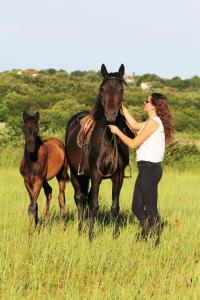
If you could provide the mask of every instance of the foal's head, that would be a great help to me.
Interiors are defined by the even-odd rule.
[[[123,88],[123,83],[126,83],[123,79],[123,77],[125,69],[123,64],[122,63],[118,71],[119,72],[112,73],[108,73],[106,68],[104,64],[102,64],[101,69],[101,73],[104,79],[100,87],[100,96],[102,107],[103,105],[105,115],[107,122],[115,122],[117,116],[122,105],[124,89]]]
[[[38,124],[39,116],[39,112],[37,112],[33,115],[29,115],[25,110],[23,113],[23,117],[24,123],[23,130],[25,138],[26,148],[29,152],[34,152],[36,149],[36,141],[38,134],[39,129]]]

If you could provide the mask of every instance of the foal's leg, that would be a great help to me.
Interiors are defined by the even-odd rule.
[[[113,224],[113,238],[116,238],[119,233],[119,226],[117,218],[119,214],[119,208],[120,210],[119,203],[119,197],[123,181],[124,174],[122,170],[120,173],[116,173],[112,176],[111,181],[112,179],[112,201],[111,212]]]
[[[90,241],[92,241],[94,237],[94,227],[95,219],[97,215],[99,207],[98,202],[99,187],[101,182],[101,179],[96,170],[95,172],[93,172],[91,180],[91,196],[89,199],[89,237]]]
[[[29,194],[30,199],[30,203],[29,207],[30,209],[30,206],[32,202],[32,188],[33,188],[30,181],[25,178],[24,179],[24,183],[27,190]],[[31,218],[30,217],[29,209],[28,209],[29,219],[29,232],[31,232],[33,219]]]
[[[50,204],[52,197],[52,189],[51,187],[46,180],[43,182],[43,186],[44,192],[45,193],[47,202],[46,203],[46,207],[44,217],[45,224],[48,224],[49,220],[49,212]]]
[[[65,190],[67,178],[67,174],[64,173],[64,171],[62,171],[58,173],[56,177],[57,177],[58,182],[59,186],[59,194],[58,198],[60,209],[60,215],[62,224],[62,228],[64,231],[65,227],[65,222],[64,218],[65,208]]]
[[[84,209],[86,205],[87,199],[88,190],[89,180],[88,178],[82,177],[81,178],[71,172],[71,178],[72,184],[74,188],[75,194],[74,192],[74,197],[75,201],[78,211],[78,230],[79,234],[80,234],[82,230],[83,222]]]
[[[35,219],[35,227],[37,226],[38,220],[38,208],[37,201],[43,182],[41,178],[39,177],[35,177],[33,186],[29,181],[25,180],[24,182],[30,196],[30,204],[28,209],[29,219],[29,231],[31,231],[33,222],[33,219]]]

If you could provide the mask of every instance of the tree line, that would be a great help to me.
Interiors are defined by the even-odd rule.
[[[9,126],[17,131],[21,127],[22,113],[25,109],[30,112],[40,110],[41,119],[40,124],[44,130],[51,128],[55,131],[60,130],[65,130],[68,119],[77,112],[84,110],[90,110],[95,103],[99,91],[99,87],[102,80],[100,72],[88,71],[76,71],[69,73],[63,70],[47,69],[49,70],[13,70],[0,73],[0,122],[6,122]],[[180,132],[199,132],[200,128],[200,77],[196,76],[183,80],[179,77],[175,77],[171,79],[165,79],[153,74],[145,74],[141,76],[128,77],[128,87],[125,87],[125,93],[124,97],[126,104],[133,115],[139,119],[144,119],[143,102],[149,93],[154,91],[163,93],[167,96],[175,122],[176,130]],[[146,90],[141,89],[141,82],[146,82],[150,84],[150,89]]]

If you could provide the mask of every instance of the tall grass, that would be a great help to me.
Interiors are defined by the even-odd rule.
[[[58,189],[55,179],[51,183],[54,189],[51,210],[51,220],[49,225],[38,230],[29,237],[28,226],[27,209],[29,202],[27,193],[23,184],[23,180],[16,168],[1,168],[0,175],[0,298],[5,299],[120,299],[198,299],[200,294],[200,224],[199,220],[200,212],[200,191],[199,187],[200,178],[199,173],[194,171],[181,172],[171,169],[165,169],[159,188],[159,206],[160,214],[166,222],[160,245],[155,249],[153,240],[146,242],[136,239],[139,228],[137,222],[132,217],[130,212],[132,193],[135,178],[129,181],[125,179],[120,198],[121,210],[121,234],[117,240],[112,240],[112,227],[109,215],[109,211],[111,203],[111,184],[109,180],[103,182],[100,191],[100,210],[98,220],[95,227],[95,238],[93,242],[89,243],[87,225],[82,236],[78,236],[77,229],[77,213],[73,198],[73,192],[70,182],[67,186],[66,193],[66,232],[61,231],[59,219],[59,210],[57,200]],[[41,192],[39,199],[39,214],[41,222],[45,203],[45,198]]]

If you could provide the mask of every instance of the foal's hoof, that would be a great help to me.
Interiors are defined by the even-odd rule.
[[[29,235],[33,234],[33,232],[34,232],[37,225],[37,223],[35,223],[35,217],[31,214],[29,214],[29,224],[28,229]]]
[[[61,230],[64,231],[66,230],[66,225],[64,221],[61,223]]]
[[[47,226],[49,224],[50,218],[49,216],[45,216],[44,219],[44,225]]]

